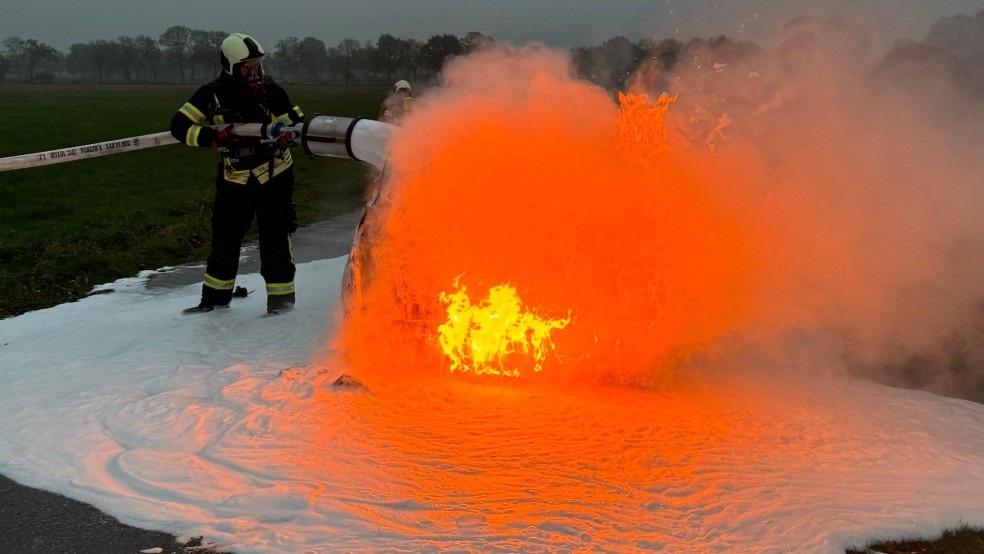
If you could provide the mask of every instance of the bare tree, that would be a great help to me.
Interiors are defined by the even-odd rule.
[[[68,73],[74,73],[79,74],[79,78],[82,82],[87,80],[87,75],[90,69],[89,64],[89,60],[88,45],[80,43],[75,43],[70,46],[69,52],[66,58],[66,63],[65,68]]]
[[[114,51],[118,45],[101,39],[84,44],[78,43],[71,45],[65,66],[66,71],[79,74],[80,81],[94,81],[100,83],[111,77],[113,73],[119,70],[118,58],[119,54]]]
[[[311,37],[305,37],[299,44],[299,67],[301,75],[306,78],[311,79],[317,82],[321,80],[322,73],[328,64],[328,53],[327,48],[324,42],[318,39]]]
[[[168,59],[176,64],[180,83],[184,83],[185,66],[188,61],[189,54],[191,50],[192,42],[192,31],[188,27],[180,26],[171,26],[158,38],[163,50],[163,53]]]
[[[466,53],[468,53],[495,45],[494,38],[481,32],[473,31],[467,33],[462,41]]]
[[[90,45],[89,56],[96,74],[97,82],[104,83],[110,71],[111,63],[112,47],[108,41],[100,39],[89,43]]]
[[[421,45],[419,41],[399,38],[389,34],[382,34],[377,40],[373,53],[373,65],[377,71],[385,73],[387,83],[391,82],[396,78],[393,73],[399,73],[401,78],[412,74],[415,79],[415,63]]]
[[[12,37],[5,40],[6,58],[12,67],[20,72],[28,83],[34,83],[41,72],[50,73],[53,79],[53,71],[60,58],[60,53],[52,47],[35,39],[29,39],[23,40],[17,37]]]
[[[413,80],[418,80],[418,72],[421,62],[421,53],[423,46],[423,42],[415,39],[410,39],[406,41],[406,46],[407,50],[406,55],[407,64],[403,69],[405,72],[412,73]]]
[[[425,69],[435,73],[439,72],[446,60],[450,57],[464,53],[464,47],[461,40],[456,36],[452,34],[444,34],[442,35],[434,35],[422,46],[420,54],[421,64]]]
[[[221,44],[228,34],[222,31],[214,31],[192,30],[190,36],[190,49],[188,53],[188,64],[191,70],[190,79],[195,82],[195,68],[201,68],[213,77],[220,71],[220,52]]]
[[[373,68],[372,60],[376,55],[376,47],[371,41],[365,40],[362,44],[361,48],[357,51],[356,60],[356,66],[362,68],[363,72],[363,82],[370,82]]]
[[[148,79],[156,82],[161,65],[162,53],[156,41],[150,37],[142,34],[134,39],[135,46],[138,52],[137,70],[139,75],[144,79]]]
[[[126,36],[120,36],[117,40],[113,53],[114,65],[120,72],[125,83],[131,83],[138,63],[140,54],[134,38]]]
[[[381,34],[377,40],[373,58],[373,63],[379,71],[385,72],[387,82],[393,82],[393,73],[398,70],[404,63],[403,57],[405,49],[404,45],[405,41],[390,34]]]
[[[291,36],[276,43],[275,48],[275,58],[277,70],[281,73],[281,76],[285,79],[292,77],[297,77],[300,73],[301,53],[300,40],[296,37]]]
[[[353,38],[347,38],[340,41],[339,45],[328,50],[329,65],[334,73],[341,74],[344,84],[348,85],[356,67],[360,53],[361,47],[358,41]]]

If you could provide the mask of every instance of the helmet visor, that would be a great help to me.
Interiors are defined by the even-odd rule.
[[[257,84],[263,81],[265,76],[263,69],[262,64],[260,59],[255,59],[242,62],[237,65],[237,70],[239,75],[243,81],[249,84]]]

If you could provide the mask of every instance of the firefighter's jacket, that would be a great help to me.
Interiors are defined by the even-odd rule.
[[[213,125],[223,126],[234,123],[260,123],[283,122],[290,126],[303,121],[304,115],[299,107],[291,102],[285,90],[271,80],[255,90],[237,81],[224,72],[219,78],[199,88],[195,93],[173,116],[171,122],[171,134],[178,140],[188,145],[213,148],[219,131],[208,126]],[[276,144],[261,144],[258,139],[244,139],[229,149],[220,148],[222,179],[244,185],[252,175],[262,185],[291,166],[293,162],[289,150]]]
[[[381,121],[397,125],[401,124],[403,119],[410,115],[414,98],[404,93],[390,93],[383,103],[380,110],[379,119]]]

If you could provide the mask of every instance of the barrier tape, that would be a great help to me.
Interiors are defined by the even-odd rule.
[[[47,165],[145,149],[160,146],[180,143],[168,132],[157,133],[78,146],[3,158],[0,158],[0,172]]]

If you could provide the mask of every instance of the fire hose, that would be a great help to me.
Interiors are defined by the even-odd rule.
[[[396,127],[392,125],[369,119],[314,115],[305,122],[291,126],[281,122],[260,124],[256,123],[233,124],[230,128],[226,126],[213,126],[217,128],[227,129],[233,136],[258,138],[262,141],[275,141],[286,138],[300,145],[309,156],[347,158],[366,162],[380,169],[384,167],[390,138]],[[0,158],[0,172],[79,160],[179,143],[168,131],[102,142],[9,157]]]

